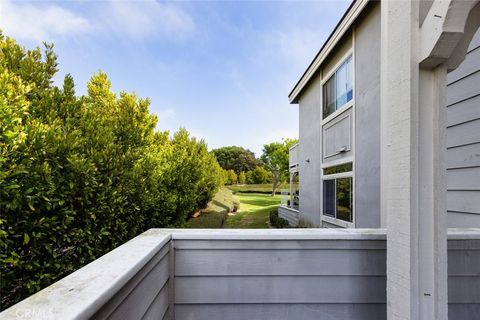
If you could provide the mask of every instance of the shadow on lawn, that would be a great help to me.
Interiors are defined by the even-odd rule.
[[[267,196],[267,197],[259,199],[258,198],[252,199],[245,198],[241,197],[240,199],[242,204],[264,207],[268,207],[281,204],[280,203],[280,199],[271,197],[272,196]]]

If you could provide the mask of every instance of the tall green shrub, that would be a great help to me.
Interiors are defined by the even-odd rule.
[[[222,183],[221,169],[214,157],[208,151],[205,142],[193,139],[184,128],[170,137],[168,132],[155,132],[157,118],[149,112],[149,99],[138,99],[135,94],[122,92],[118,95],[112,92],[110,82],[104,73],[95,74],[89,82],[87,95],[76,97],[72,77],[66,75],[62,89],[52,85],[52,79],[57,71],[56,57],[51,46],[46,46],[43,53],[38,49],[27,51],[13,40],[0,34],[0,238],[1,306],[4,308],[46,286],[149,228],[182,225],[190,214],[207,204]]]

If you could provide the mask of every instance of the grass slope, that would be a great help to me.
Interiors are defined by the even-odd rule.
[[[279,194],[274,197],[270,196],[272,195],[249,193],[237,193],[236,195],[240,201],[240,210],[234,215],[228,217],[225,226],[227,228],[269,228],[269,213],[279,205],[281,197]]]
[[[217,193],[208,206],[198,217],[189,219],[186,224],[186,228],[222,228],[227,218],[228,212],[234,211],[234,207],[239,207],[240,203],[236,196],[233,195],[232,191],[224,187],[222,187],[220,191]]]
[[[233,185],[227,187],[234,192],[253,193],[271,194],[272,190],[272,184],[245,184],[241,185]],[[289,193],[289,188],[290,188],[288,183],[282,183],[277,189],[277,193],[280,194],[282,189],[286,189]],[[296,185],[297,190],[298,189],[298,185]]]

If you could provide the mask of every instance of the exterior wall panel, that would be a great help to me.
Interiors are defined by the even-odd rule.
[[[354,52],[355,80],[355,166],[354,171],[355,227],[362,228],[380,227],[381,223],[380,202],[380,40],[380,4],[375,4],[355,27],[355,48]]]
[[[367,235],[362,241],[342,239],[296,239],[290,238],[270,240],[249,240],[189,239],[174,239],[175,255],[175,318],[179,320],[220,319],[262,319],[266,320],[289,319],[386,319],[385,295],[386,285],[386,244],[384,239]]]
[[[474,37],[470,45],[465,59],[457,69],[449,73],[447,79],[447,112],[446,116],[447,128],[447,200],[448,222],[449,227],[480,227],[480,93],[480,29]]]
[[[320,187],[321,167],[321,132],[320,77],[317,75],[305,92],[299,102],[299,142],[299,192],[300,200],[299,207],[301,214],[300,219],[307,224],[316,227],[320,227],[321,195]]]

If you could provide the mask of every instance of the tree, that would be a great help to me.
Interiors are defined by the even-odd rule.
[[[274,196],[278,187],[281,182],[285,180],[288,175],[289,157],[289,148],[299,141],[295,139],[283,139],[282,142],[273,142],[269,144],[264,145],[263,149],[263,153],[260,159],[264,165],[272,174],[273,185],[272,188],[272,195]]]
[[[247,183],[252,184],[260,184],[271,183],[273,179],[272,178],[272,173],[264,168],[265,167],[258,166],[253,170],[249,171],[246,175],[246,179]]]
[[[241,184],[245,184],[246,182],[246,176],[245,172],[242,171],[238,176],[238,183]]]
[[[220,148],[211,151],[215,156],[218,162],[223,169],[228,170],[234,170],[236,174],[240,174],[240,172],[246,172],[254,169],[258,164],[259,166],[259,161],[255,157],[254,153],[247,149],[237,146],[229,146]]]
[[[224,170],[225,182],[226,185],[232,185],[237,183],[237,175],[234,170]]]

